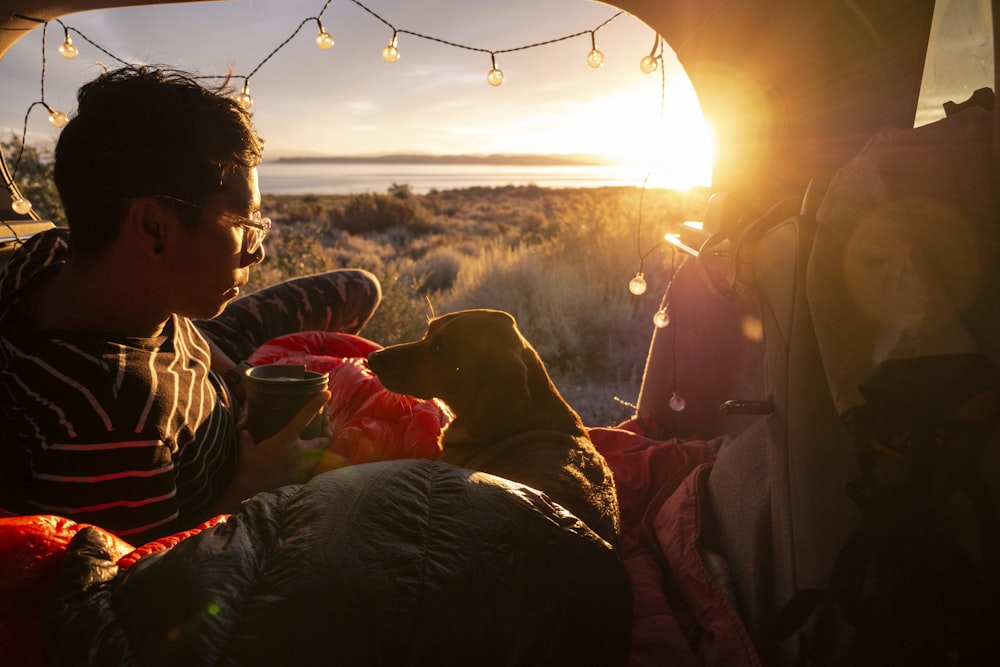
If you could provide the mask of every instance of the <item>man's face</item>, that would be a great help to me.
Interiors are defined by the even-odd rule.
[[[202,209],[198,225],[191,231],[184,230],[179,236],[180,242],[171,249],[170,278],[173,288],[169,293],[172,312],[193,318],[211,318],[219,314],[228,303],[237,297],[249,278],[249,267],[263,260],[263,247],[252,253],[246,252],[248,234],[253,233],[239,220],[248,218],[261,208],[257,169],[253,168],[230,176],[224,189],[207,200]]]

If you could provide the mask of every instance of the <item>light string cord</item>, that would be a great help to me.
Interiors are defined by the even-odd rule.
[[[40,100],[33,102],[28,108],[25,114],[18,152],[12,169],[8,170],[5,160],[0,171],[3,175],[4,183],[9,191],[13,191],[15,185],[14,181],[24,153],[30,116],[35,107],[42,106],[51,114],[55,112],[45,100],[45,89],[47,70],[47,31],[49,21],[17,13],[11,13],[12,17],[37,23],[42,24],[40,88]],[[62,27],[67,40],[71,31],[98,50],[124,65],[129,64],[78,30],[67,25],[58,19],[54,20]]]
[[[595,33],[625,13],[620,10],[594,28],[551,39],[510,48],[495,50],[469,46],[418,32],[397,28],[387,20],[358,0],[349,0],[354,4],[388,27],[393,30],[393,45],[398,34],[405,34],[460,49],[491,54],[492,72],[500,72],[496,67],[496,54],[509,53],[543,46],[587,35],[591,35],[591,43],[595,44]],[[8,171],[6,164],[2,164],[4,184],[11,193],[15,188],[14,181],[23,156],[31,112],[37,105],[42,105],[52,114],[57,113],[45,102],[44,91],[47,68],[46,53],[46,37],[48,20],[12,12],[12,17],[41,24],[43,30],[42,39],[41,100],[30,105],[25,115],[19,151],[12,170]],[[314,21],[323,33],[322,18],[333,0],[327,0],[317,15],[303,19],[290,35],[277,45],[247,75],[209,75],[193,77],[200,80],[223,79],[241,79],[243,83],[243,95],[248,96],[249,81],[261,68],[294,39],[306,24]],[[125,66],[130,64],[75,28],[68,26],[59,19],[53,19],[63,28],[67,42],[71,31],[109,57]]]
[[[242,79],[244,82],[244,89],[245,91],[251,77],[255,75],[264,65],[289,43],[295,38],[305,25],[311,22],[316,22],[320,30],[323,29],[321,18],[332,0],[327,0],[326,4],[317,16],[303,19],[291,34],[280,43],[270,52],[246,75],[235,75],[231,74],[223,75],[205,75],[192,77],[199,80],[222,79]]]
[[[494,55],[514,52],[556,43],[585,35],[592,35],[625,13],[624,11],[619,11],[594,28],[556,38],[512,48],[494,50],[478,47],[474,47],[450,41],[440,38],[404,29],[398,29],[391,23],[358,0],[349,0],[388,27],[396,34],[405,34],[419,38],[443,44],[451,47]]]
[[[471,51],[490,54],[493,58],[492,65],[496,69],[495,55],[530,49],[564,41],[586,35],[592,35],[625,13],[624,11],[617,12],[594,28],[587,30],[551,39],[510,48],[495,50],[470,46],[402,28],[398,28],[393,24],[358,0],[348,0],[393,31],[393,43],[397,35],[404,34],[456,48]],[[256,74],[264,65],[297,36],[304,26],[311,22],[316,22],[319,29],[323,31],[322,17],[333,0],[327,0],[323,7],[317,16],[303,19],[293,32],[269,53],[247,75],[217,76],[196,77],[201,79],[224,78],[231,78],[242,79],[245,85],[249,83],[250,78]]]
[[[47,22],[14,13],[15,17],[42,23],[42,37],[40,85],[40,100],[29,105],[24,117],[22,134],[17,155],[14,162],[13,169],[9,175],[5,168],[3,173],[5,184],[10,191],[14,185],[14,180],[24,153],[30,114],[37,105],[49,106],[45,103],[45,86],[47,66],[46,52]]]
[[[641,235],[643,216],[644,196],[647,190],[648,182],[652,174],[652,170],[648,170],[644,178],[643,183],[640,189],[636,230],[636,250],[639,261],[639,265],[638,274],[642,274],[645,259],[658,248],[668,244],[661,242],[656,244],[645,252],[642,249],[642,239]]]
[[[672,422],[674,433],[678,430],[677,424],[678,414],[686,408],[686,399],[678,392],[677,351],[677,345],[678,329],[676,325],[672,327],[671,338],[671,366],[673,377],[671,397],[668,402],[672,415]],[[675,261],[678,249],[671,247],[671,277],[663,296],[659,313],[663,313],[665,328],[670,322],[673,305],[669,299],[673,282],[675,278],[677,269],[675,265]],[[687,262],[687,257],[683,260]]]
[[[638,269],[636,274],[629,283],[629,291],[638,296],[645,292],[646,286],[644,275],[644,263],[647,257],[660,247],[668,244],[661,242],[655,244],[644,253],[642,249],[642,240],[643,204],[645,192],[648,188],[648,182],[654,170],[650,169],[646,173],[639,194],[639,200],[636,230],[636,250],[638,258]],[[640,63],[641,68],[648,73],[658,68],[660,72],[660,117],[661,121],[665,118],[666,102],[666,82],[665,69],[662,65],[663,61],[664,39],[657,33],[654,37],[654,43],[649,55],[645,56]],[[648,69],[651,62],[653,69]]]
[[[640,193],[637,227],[637,253],[639,257],[639,271],[641,272],[645,258],[657,248],[665,244],[661,242],[656,244],[644,254],[641,248],[641,234],[643,203],[643,196],[647,188],[648,181],[652,173],[652,168],[646,173]],[[665,67],[660,66],[661,79],[660,84],[660,120],[665,119],[666,103],[666,86]],[[654,39],[654,45],[650,55],[655,58],[662,64],[663,54],[663,38],[657,33]]]
[[[8,167],[6,156],[0,154],[0,173],[2,173],[4,184],[11,195],[12,207],[23,213],[22,206],[27,206],[26,212],[31,219],[38,219],[38,214],[32,210],[29,202],[20,195],[15,180],[16,174],[25,150],[25,143],[30,113],[38,104],[44,104],[44,88],[45,84],[46,60],[45,56],[46,22],[35,19],[28,19],[43,24],[42,43],[42,63],[40,80],[41,102],[33,102],[28,108],[25,114],[21,139],[13,170]],[[20,244],[20,239],[15,230],[4,221],[4,225],[12,232],[16,243]],[[20,18],[28,18],[13,13],[12,16]]]
[[[71,26],[66,26],[60,19],[53,19],[62,26],[66,35],[68,36],[69,32],[73,32],[89,44],[109,57],[123,65],[126,66],[130,64],[110,51],[100,44],[96,42],[77,29]]]

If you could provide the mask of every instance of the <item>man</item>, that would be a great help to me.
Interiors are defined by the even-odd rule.
[[[103,75],[80,88],[77,113],[61,133],[55,153],[55,179],[70,226],[32,237],[11,259],[0,278],[0,507],[19,513],[53,513],[106,528],[135,544],[192,526],[213,515],[233,511],[242,500],[259,491],[306,480],[314,453],[328,445],[328,437],[304,440],[297,437],[330,394],[318,396],[275,436],[257,443],[238,424],[238,362],[275,335],[306,329],[357,332],[372,315],[381,297],[377,279],[362,270],[345,270],[301,278],[237,299],[253,265],[264,259],[263,241],[271,222],[261,216],[257,171],[264,149],[247,112],[229,98],[208,90],[183,73],[129,66]]]

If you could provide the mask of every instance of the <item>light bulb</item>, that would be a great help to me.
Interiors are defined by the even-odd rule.
[[[58,128],[63,128],[68,124],[69,120],[66,114],[60,111],[50,109],[49,122],[54,126]]]
[[[601,68],[605,61],[604,53],[594,47],[587,55],[587,62],[590,67],[596,69]]]
[[[654,314],[653,318],[653,322],[656,327],[661,329],[667,327],[670,323],[670,316],[667,308],[663,307]]]
[[[234,96],[233,99],[236,103],[244,109],[249,110],[253,104],[253,100],[249,92],[248,86],[244,86],[242,91]]]
[[[686,402],[684,398],[678,393],[674,391],[669,401],[669,408],[675,412],[680,412],[684,410],[686,406]]]
[[[32,208],[32,204],[25,198],[21,196],[16,196],[12,198],[11,207],[14,212],[21,215],[27,214]]]
[[[642,272],[638,272],[634,278],[629,282],[628,287],[629,291],[634,295],[638,296],[644,294],[647,288],[647,284],[645,280]]]
[[[78,53],[78,48],[73,44],[69,35],[67,34],[64,40],[58,48],[60,55],[66,59],[73,59],[77,57]]]
[[[658,67],[657,59],[651,55],[645,55],[640,62],[640,68],[643,73],[649,74],[655,72]]]
[[[490,85],[496,87],[502,85],[504,81],[504,75],[502,71],[498,68],[494,66],[488,73],[488,81]]]
[[[323,50],[328,50],[334,46],[334,40],[332,36],[321,27],[320,30],[315,40],[318,47]]]
[[[397,61],[400,56],[398,48],[393,44],[391,43],[382,49],[382,57],[385,61],[389,63],[393,63]]]

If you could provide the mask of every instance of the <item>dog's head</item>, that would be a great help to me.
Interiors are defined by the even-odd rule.
[[[432,319],[422,340],[387,347],[368,356],[369,366],[388,390],[424,399],[437,398],[444,401],[469,430],[493,431],[495,421],[514,420],[528,409],[532,398],[529,386],[529,369],[542,366],[534,351],[520,333],[512,316],[502,311],[479,309],[460,311]]]

